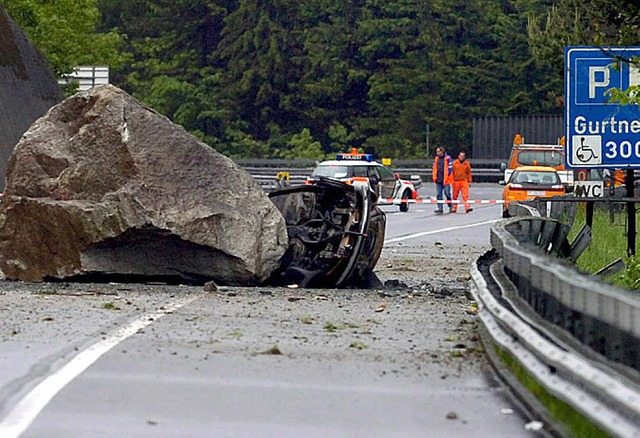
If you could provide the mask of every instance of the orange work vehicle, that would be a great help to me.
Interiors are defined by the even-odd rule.
[[[543,197],[547,197],[563,195],[567,192],[565,186],[561,181],[557,170],[551,167],[535,166],[521,166],[513,172],[503,191],[503,217],[509,217],[509,203],[515,201],[523,201]]]
[[[530,144],[524,143],[524,139],[520,134],[516,134],[514,138],[512,149],[509,162],[501,164],[501,169],[504,173],[504,180],[507,184],[511,175],[515,170],[521,166],[543,166],[550,167],[556,170],[563,184],[567,186],[572,186],[574,181],[573,172],[565,169],[565,142],[563,137],[559,140],[557,144]]]
[[[608,187],[613,183],[614,187],[620,187],[625,185],[626,175],[626,171],[617,169],[609,172],[608,178],[605,178],[605,186]]]

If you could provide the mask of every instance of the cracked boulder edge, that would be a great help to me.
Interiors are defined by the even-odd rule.
[[[301,287],[370,287],[379,283],[373,273],[383,248],[386,226],[386,214],[375,204],[376,198],[374,193],[364,186],[355,186],[328,179],[322,179],[310,185],[297,186],[269,193],[269,197],[281,212],[285,219],[289,238],[288,248],[282,260],[280,268],[276,270],[269,281],[272,285],[283,286],[295,284]]]
[[[8,279],[25,281],[149,279],[203,283],[209,279],[225,285],[250,285],[264,283],[278,268],[288,246],[285,219],[253,178],[229,159],[195,138],[182,128],[112,85],[105,85],[74,95],[53,107],[30,127],[16,146],[7,168],[7,184],[0,217],[0,267]]]

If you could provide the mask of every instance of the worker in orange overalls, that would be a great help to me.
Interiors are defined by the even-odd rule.
[[[452,212],[451,195],[451,185],[453,182],[453,169],[451,156],[447,154],[443,147],[438,147],[436,150],[436,156],[433,163],[432,175],[433,181],[436,185],[437,193],[436,198],[438,202],[435,213],[439,214],[443,214],[443,203],[448,203],[449,212]],[[443,193],[446,198],[446,201],[443,198]]]
[[[470,163],[466,159],[466,152],[460,152],[457,159],[453,161],[453,201],[458,200],[459,195],[462,194],[466,212],[467,214],[473,210],[469,203],[469,185],[472,181],[472,175]],[[457,204],[452,204],[452,208],[451,212],[455,213],[457,210]]]

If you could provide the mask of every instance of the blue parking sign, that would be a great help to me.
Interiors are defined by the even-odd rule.
[[[567,152],[565,156],[567,167],[582,168],[621,168],[640,167],[640,111],[637,105],[622,105],[609,102],[607,91],[613,88],[625,90],[632,85],[640,85],[640,67],[623,61],[640,56],[640,47],[616,48],[581,47],[565,47],[565,72],[566,142]]]

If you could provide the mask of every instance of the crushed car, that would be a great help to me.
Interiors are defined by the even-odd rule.
[[[280,267],[271,276],[269,283],[275,286],[324,287],[368,287],[374,278],[373,271],[382,251],[386,227],[386,214],[376,205],[377,195],[368,184],[349,184],[329,178],[320,177],[310,184],[296,186],[272,192],[268,196],[285,218],[288,234],[288,248],[281,260]]]

